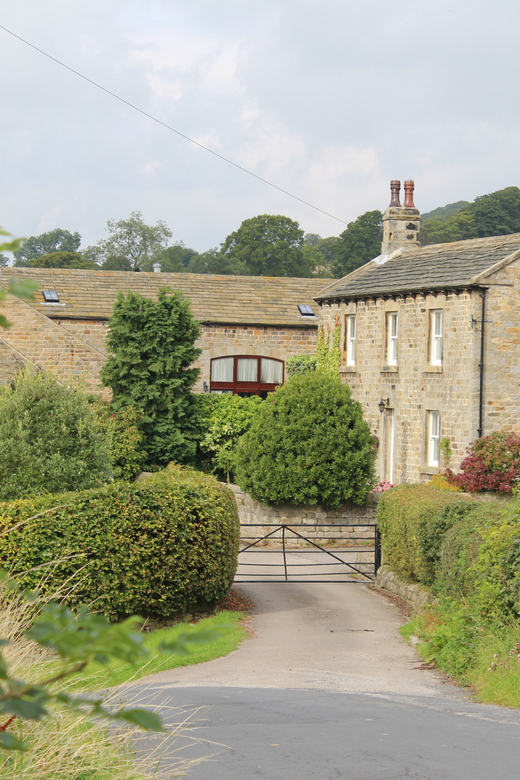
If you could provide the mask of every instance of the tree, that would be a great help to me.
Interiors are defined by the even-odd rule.
[[[511,186],[490,194],[477,197],[473,203],[468,203],[464,201],[436,209],[423,217],[421,228],[421,241],[422,245],[455,241],[488,236],[503,235],[520,232],[520,191],[518,187]],[[461,203],[463,207],[455,211]]]
[[[150,465],[165,465],[172,461],[183,463],[192,461],[195,455],[197,436],[196,411],[191,389],[199,374],[199,370],[191,366],[202,351],[193,345],[200,334],[200,324],[193,319],[189,304],[179,291],[172,292],[166,288],[161,288],[157,301],[132,293],[125,296],[119,293],[109,325],[107,344],[110,356],[101,373],[102,381],[113,391],[112,405],[116,411],[130,405],[143,411],[141,426],[145,436],[144,448],[147,452]]]
[[[365,502],[374,481],[374,469],[375,451],[370,430],[362,415],[361,406],[352,400],[349,388],[338,379],[317,370],[294,376],[285,384],[279,387],[260,406],[250,429],[239,442],[237,456],[237,483],[255,499],[266,503],[321,504],[335,508],[348,501],[360,504]]]
[[[285,216],[260,215],[244,221],[238,230],[230,234],[222,245],[221,253],[231,265],[243,270],[246,275],[302,277],[310,276],[313,269],[309,265],[302,251],[304,234],[298,223]]]
[[[79,249],[81,242],[81,235],[77,232],[73,233],[65,229],[58,228],[38,236],[32,236],[24,240],[20,248],[15,253],[15,266],[28,266],[32,260],[54,252],[71,252],[76,253]]]
[[[0,266],[4,266],[4,267],[8,265],[9,261],[8,262],[8,257],[2,253],[0,253]]]
[[[288,358],[285,363],[285,367],[287,375],[290,379],[293,376],[306,373],[312,371],[316,371],[317,363],[317,359],[316,355],[300,354],[302,355],[295,355]]]
[[[340,243],[339,237],[330,237],[323,239],[317,234],[305,234],[302,251],[304,256],[304,265],[313,270],[311,276],[318,278],[330,278],[332,275],[332,267],[336,259],[337,249]]]
[[[348,224],[347,229],[340,234],[335,261],[331,272],[337,277],[343,277],[381,254],[382,230],[382,213],[378,211],[370,211],[361,215],[354,221]]]
[[[421,227],[427,222],[431,220],[445,221],[450,217],[465,209],[471,204],[467,201],[462,200],[447,205],[443,207],[438,207],[429,212],[425,213],[421,215]]]
[[[450,242],[469,239],[477,237],[477,228],[473,214],[467,210],[463,210],[458,213],[451,216],[447,220],[431,219],[421,226],[421,245]]]
[[[179,273],[186,272],[189,264],[192,259],[199,255],[195,250],[185,246],[183,242],[178,243],[168,247],[162,251],[157,260],[161,265],[162,272],[175,273]],[[153,272],[153,264],[157,261],[150,258],[143,265],[142,271]]]
[[[235,470],[237,444],[241,436],[250,428],[258,408],[263,402],[258,396],[242,397],[238,395],[222,394],[203,394],[198,397],[200,420],[204,431],[200,444],[202,466],[208,460],[213,472],[224,478],[229,482]]]
[[[322,240],[320,235],[315,233],[304,233],[303,243],[304,245],[317,246],[320,241]]]
[[[99,266],[93,261],[83,257],[82,253],[65,251],[57,251],[34,258],[30,262],[30,267],[43,268],[71,268],[78,269],[99,270]]]
[[[0,392],[0,500],[10,500],[33,494],[54,493],[98,486],[112,478],[107,446],[86,397],[81,392],[59,385],[52,376],[26,367],[14,381]]]
[[[126,270],[129,263],[129,270],[136,271],[143,270],[145,263],[149,262],[153,263],[160,259],[161,254],[167,246],[172,233],[164,221],[159,220],[155,225],[145,225],[141,211],[133,211],[127,220],[107,220],[107,229],[110,235],[107,239],[102,240],[96,245],[87,249],[88,257],[93,259],[105,269],[112,270]]]
[[[202,253],[196,255],[191,258],[187,269],[188,273],[203,274],[230,275],[230,274],[243,275],[248,275],[247,269],[244,263],[232,261],[227,257],[217,248],[214,248]]]
[[[473,215],[477,229],[477,235],[480,237],[498,235],[503,235],[520,232],[520,188],[511,186],[490,194],[477,197],[468,209]]]
[[[472,442],[469,447],[465,458],[460,465],[460,473],[455,475],[450,468],[446,469],[445,476],[449,483],[457,486],[467,492],[478,492],[487,491],[503,493],[510,493],[517,488],[520,472],[520,436],[512,432],[496,431],[487,436],[479,438]]]

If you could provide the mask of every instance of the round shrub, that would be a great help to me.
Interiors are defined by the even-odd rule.
[[[427,585],[432,584],[437,574],[441,547],[444,536],[450,527],[475,506],[476,502],[467,497],[461,496],[456,493],[442,491],[423,485],[400,485],[382,494],[377,507],[377,518],[380,531],[385,562],[403,575]]]
[[[0,500],[9,500],[23,496],[89,488],[108,482],[112,475],[110,460],[105,440],[97,424],[92,410],[85,395],[78,391],[60,385],[51,375],[25,368],[11,385],[0,390]]]
[[[0,504],[0,558],[3,566],[18,575],[24,587],[44,586],[47,592],[71,587],[70,604],[86,603],[114,620],[133,614],[161,619],[214,606],[228,594],[236,570],[239,530],[236,506],[232,493],[212,477],[174,467],[165,470],[138,484],[115,483],[100,489],[56,495]]]
[[[455,474],[448,468],[445,474],[446,480],[467,492],[477,492],[486,491],[510,493],[517,483],[520,476],[520,438],[517,434],[500,431],[496,431],[489,435],[478,439],[469,446],[467,455],[460,465],[460,474]]]
[[[320,372],[311,372],[295,376],[266,399],[258,410],[250,430],[240,440],[237,453],[237,484],[255,499],[266,503],[321,504],[334,508],[349,501],[359,504],[365,503],[374,482],[374,469],[375,451],[370,430],[362,415],[361,406],[351,398],[350,390],[337,379]]]

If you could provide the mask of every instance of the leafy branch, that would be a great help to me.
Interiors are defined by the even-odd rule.
[[[53,686],[69,677],[82,671],[93,661],[106,667],[113,659],[134,663],[149,656],[149,650],[145,647],[143,634],[138,629],[142,618],[132,617],[118,624],[111,624],[103,615],[90,614],[84,606],[75,614],[65,606],[51,602],[44,606],[23,636],[57,655],[63,661],[63,669],[35,683],[22,681],[10,675],[4,656],[0,651],[0,711],[9,717],[7,721],[0,729],[0,747],[9,750],[26,750],[24,742],[5,730],[17,718],[38,721],[49,715],[49,705],[54,704],[88,716],[99,716],[111,720],[121,720],[149,731],[164,731],[160,716],[147,710],[122,707],[114,710],[106,707],[102,698],[96,699],[72,695],[62,690],[54,690]],[[162,643],[157,650],[182,655],[188,652],[190,645],[211,641],[222,634],[223,628],[207,628],[203,626],[182,634],[173,641]],[[0,646],[5,647],[11,643],[0,639]]]

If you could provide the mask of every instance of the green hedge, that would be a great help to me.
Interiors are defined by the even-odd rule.
[[[232,493],[210,476],[171,466],[140,484],[116,483],[99,489],[39,497],[0,504],[0,566],[18,574],[24,587],[44,587],[46,591],[73,586],[69,601],[88,603],[111,619],[118,619],[134,613],[159,619],[214,606],[228,594],[236,570],[239,528],[236,506]],[[39,514],[52,507],[53,511]]]
[[[497,619],[502,622],[520,619],[520,500],[511,504],[493,522],[489,522],[479,531],[482,539],[475,562],[471,568],[474,573],[475,589],[475,599],[483,616],[488,619]]]
[[[479,558],[480,550],[487,528],[491,528],[500,523],[507,513],[502,502],[492,501],[475,505],[471,502],[467,512],[447,531],[442,541],[436,584],[437,590],[455,598],[471,599],[475,596],[476,579],[478,575],[476,565]]]
[[[406,577],[428,585],[433,584],[438,568],[441,547],[445,532],[476,505],[475,501],[459,494],[419,485],[401,485],[381,494],[377,511],[378,526],[381,532],[384,560],[397,571]]]

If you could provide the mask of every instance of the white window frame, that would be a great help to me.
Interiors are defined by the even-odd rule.
[[[428,411],[427,431],[428,429],[427,450],[427,462],[428,466],[438,468],[440,465],[440,442],[441,416],[438,410]]]
[[[398,362],[398,312],[394,311],[395,312],[387,312],[387,365],[392,366],[396,366]]]
[[[441,366],[443,363],[443,309],[432,309],[430,312],[430,364],[434,366]]]
[[[357,328],[356,321],[356,314],[352,314],[346,316],[346,366],[356,366],[356,332]]]
[[[385,458],[383,479],[393,483],[395,478],[395,409],[387,407],[384,411],[385,437],[384,445],[385,449]]]

